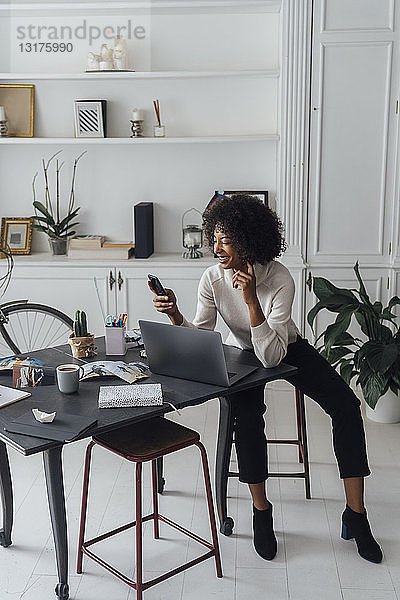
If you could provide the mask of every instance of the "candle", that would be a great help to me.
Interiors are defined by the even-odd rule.
[[[132,111],[132,120],[134,121],[138,121],[143,120],[143,110],[136,108],[135,107]]]
[[[184,241],[185,239],[185,244],[189,247],[199,246],[200,248],[201,243],[201,239],[199,234],[195,232],[185,232]]]
[[[6,119],[5,109],[4,106],[0,106],[0,121],[5,121]]]

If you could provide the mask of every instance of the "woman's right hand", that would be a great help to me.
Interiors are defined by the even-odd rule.
[[[164,288],[167,293],[167,296],[158,296],[149,281],[149,286],[151,290],[155,295],[153,299],[153,303],[156,310],[161,313],[168,315],[168,316],[174,324],[179,325],[183,322],[183,317],[179,311],[177,304],[177,299],[173,290],[168,288]]]

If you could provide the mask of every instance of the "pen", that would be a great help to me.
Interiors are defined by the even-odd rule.
[[[125,326],[127,321],[127,313],[121,313],[117,316],[118,315],[109,315],[106,317],[105,324],[108,327],[121,327],[121,328]]]

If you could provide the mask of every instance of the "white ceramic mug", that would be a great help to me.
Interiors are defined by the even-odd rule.
[[[79,388],[79,382],[82,369],[82,375],[84,372],[81,366],[74,364],[65,364],[63,365],[59,365],[56,369],[57,384],[60,391],[65,394],[71,394],[77,392]]]

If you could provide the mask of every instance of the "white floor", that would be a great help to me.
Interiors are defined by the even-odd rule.
[[[229,537],[220,536],[224,578],[216,579],[214,563],[210,560],[148,590],[144,595],[145,600],[206,600],[218,596],[219,600],[269,599],[274,600],[394,600],[400,598],[400,425],[383,425],[366,422],[370,461],[374,473],[367,479],[367,507],[373,530],[383,546],[385,558],[381,565],[370,564],[358,557],[353,541],[340,540],[340,516],[343,509],[343,495],[332,451],[329,419],[312,401],[307,400],[307,415],[310,445],[313,500],[305,500],[303,481],[294,479],[269,479],[269,496],[274,505],[274,516],[279,545],[278,555],[272,563],[263,560],[253,551],[251,533],[251,506],[246,486],[231,478],[229,485],[229,513],[235,521],[234,534]],[[40,455],[27,458],[10,451],[15,491],[15,524],[12,547],[6,549],[0,548],[0,600],[42,600],[55,598],[53,591],[56,582],[54,557]],[[135,600],[136,592],[88,559],[84,560],[84,575],[75,574],[76,545],[81,487],[83,453],[86,443],[75,443],[65,448],[64,455],[70,547],[70,598],[79,600]],[[90,537],[132,520],[134,508],[132,500],[133,483],[132,468],[98,447],[94,455],[88,524]],[[209,529],[197,449],[189,449],[168,457],[165,470],[166,489],[161,501],[160,511],[207,538]],[[145,577],[152,578],[195,555],[199,547],[165,525],[161,529],[162,540],[153,541],[150,523],[145,525]],[[289,436],[294,432],[293,392],[280,381],[267,391],[267,427],[270,435]],[[184,411],[181,417],[174,415],[174,419],[199,431],[208,450],[212,471],[214,458],[218,408],[216,400],[205,405]],[[133,575],[134,538],[131,530],[97,545],[97,551],[127,573]],[[270,447],[270,468],[283,470],[298,469],[295,447]],[[150,509],[149,471],[145,471],[144,506]]]

